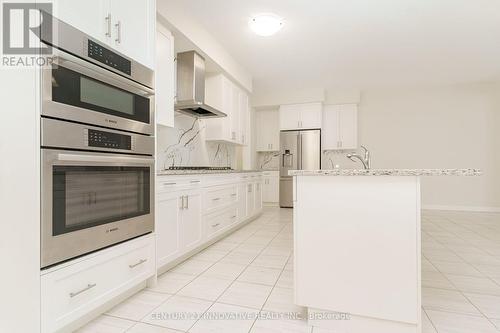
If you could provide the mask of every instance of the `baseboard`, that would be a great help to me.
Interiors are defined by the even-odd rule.
[[[433,210],[454,211],[459,211],[480,212],[500,212],[500,207],[488,206],[464,206],[442,205],[422,205],[422,209],[425,210]]]

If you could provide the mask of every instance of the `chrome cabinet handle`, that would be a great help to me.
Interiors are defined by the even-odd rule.
[[[109,14],[105,17],[105,19],[107,26],[107,30],[105,34],[106,37],[111,37],[111,30],[112,20],[111,13],[107,13]]]
[[[220,225],[220,223],[215,223],[217,224],[213,224],[212,227],[216,227]]]
[[[88,284],[87,287],[84,288],[76,292],[72,292],[68,295],[72,298],[78,296],[78,295],[83,293],[95,287],[96,287],[97,284],[95,283],[93,284]]]
[[[236,197],[237,195],[238,194],[235,193],[231,194],[231,197]]]
[[[115,40],[119,45],[121,42],[121,21],[117,21],[117,24],[116,22],[115,26],[117,30],[117,38]]]
[[[180,205],[179,209],[182,210],[184,209],[184,196],[181,196],[179,199],[179,207]]]
[[[174,182],[166,182],[168,183],[163,183],[164,186],[169,186],[176,185],[176,183]]]
[[[200,180],[193,180],[191,181],[189,182],[191,183],[200,183]]]
[[[220,198],[214,198],[211,200],[216,201],[220,200]]]
[[[233,219],[237,217],[236,215],[235,215],[230,218]]]
[[[129,269],[130,267],[131,269],[136,267],[148,261],[146,260],[148,259],[141,259],[140,261],[135,264],[129,265]]]
[[[186,198],[186,209],[189,209],[189,196],[185,196]]]

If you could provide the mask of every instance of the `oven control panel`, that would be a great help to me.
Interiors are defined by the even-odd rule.
[[[129,151],[133,149],[132,137],[129,135],[115,133],[103,131],[91,129],[87,129],[86,138],[87,143],[89,147],[93,147],[113,149],[129,150]]]
[[[128,75],[131,75],[131,61],[106,48],[95,42],[89,39],[88,42],[88,56],[93,59],[98,61],[106,65],[122,72]]]

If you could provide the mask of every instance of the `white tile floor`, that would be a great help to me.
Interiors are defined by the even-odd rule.
[[[261,217],[161,276],[156,287],[138,293],[78,331],[88,333],[119,333],[123,332],[148,333],[196,332],[200,333],[249,332],[253,333],[280,332],[328,333],[329,331],[307,325],[306,321],[286,319],[273,320],[267,319],[275,313],[290,312],[305,314],[304,309],[293,304],[292,211],[278,208],[266,208]],[[423,333],[477,333],[500,332],[500,214],[482,213],[424,211],[422,215],[422,259]],[[231,314],[237,318],[218,318],[223,313]]]

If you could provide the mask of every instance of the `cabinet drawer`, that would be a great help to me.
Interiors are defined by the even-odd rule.
[[[156,183],[156,193],[168,193],[176,191],[184,190],[193,189],[199,188],[201,184],[201,179],[199,178],[183,177],[185,178],[174,178],[167,176],[158,176]]]
[[[220,232],[233,224],[237,223],[238,219],[238,208],[236,205],[231,207],[220,212],[209,215],[205,220],[207,238],[211,238]]]
[[[236,203],[238,198],[237,195],[237,187],[235,184],[234,186],[220,187],[215,188],[207,190],[206,195],[205,206],[205,210],[210,211],[222,207],[226,206],[233,203]]]
[[[107,249],[96,255],[42,275],[41,280],[41,286],[42,332],[55,332],[64,328],[71,323],[135,285],[145,280],[154,274],[155,246],[153,234]]]

